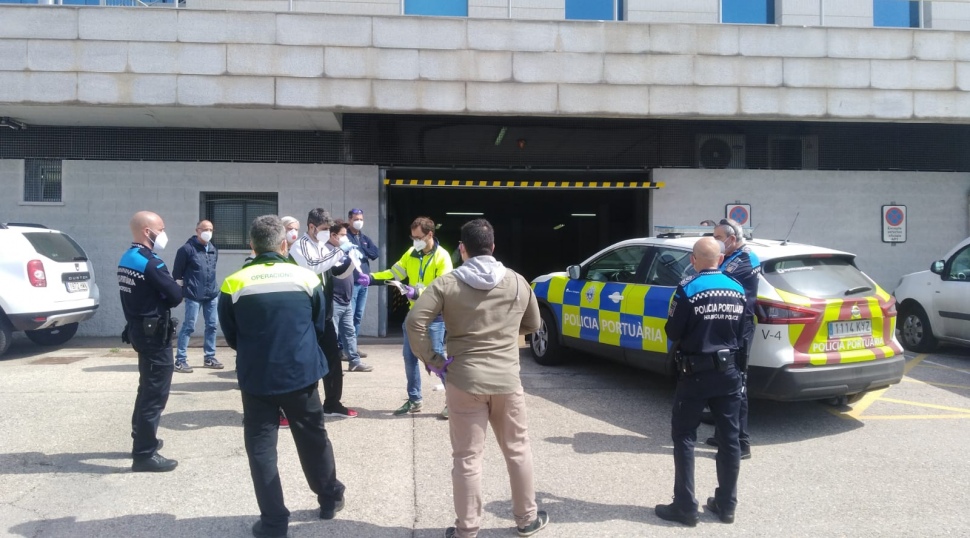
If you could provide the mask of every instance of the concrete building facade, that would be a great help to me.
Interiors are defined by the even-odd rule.
[[[864,28],[866,2],[844,2],[840,11],[828,10],[815,28],[809,3],[779,1],[779,26],[718,24],[718,2],[681,2],[676,13],[647,0],[625,2],[624,22],[563,21],[559,2],[534,2],[510,20],[505,2],[469,2],[469,18],[414,17],[380,11],[399,2],[314,2],[340,13],[243,12],[259,0],[238,0],[231,11],[208,11],[191,2],[188,9],[147,9],[2,6],[0,14],[0,117],[12,118],[11,129],[0,129],[0,221],[36,221],[71,233],[92,255],[102,293],[102,313],[81,328],[82,334],[111,335],[121,330],[114,267],[127,242],[126,221],[137,209],[156,209],[167,221],[173,250],[193,232],[203,193],[277,193],[278,212],[303,219],[317,205],[341,214],[356,206],[372,216],[365,231],[384,245],[380,267],[396,261],[407,223],[422,211],[453,228],[444,215],[450,209],[474,209],[514,229],[528,229],[530,215],[555,209],[563,190],[592,194],[586,174],[604,181],[634,177],[652,190],[617,191],[596,203],[601,209],[637,198],[631,209],[578,226],[576,255],[587,254],[628,235],[650,233],[652,225],[695,222],[723,215],[726,203],[750,202],[757,236],[783,238],[799,213],[790,238],[858,253],[860,267],[890,290],[902,274],[924,268],[970,231],[970,159],[957,149],[970,142],[970,33],[954,30]],[[61,160],[61,200],[54,202],[27,201],[25,186],[34,159]],[[891,202],[909,207],[909,239],[894,246],[880,241],[880,207]],[[500,198],[483,208],[483,189],[432,187],[434,180],[505,180],[505,198],[530,202],[512,212]],[[375,293],[362,333],[383,334],[391,324],[381,316],[392,300]],[[571,177],[557,191],[522,187],[528,180]],[[523,246],[512,233],[510,256],[544,256],[543,247]],[[225,252],[219,271],[230,273],[246,255],[242,250]],[[703,153],[711,139],[730,149],[732,158]],[[392,178],[429,180],[409,190],[384,181]],[[197,148],[178,139],[198,135]]]

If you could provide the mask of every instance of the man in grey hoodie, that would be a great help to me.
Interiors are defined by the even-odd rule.
[[[481,479],[486,429],[490,423],[506,461],[511,487],[513,511],[519,536],[531,536],[546,526],[549,519],[547,513],[536,508],[532,453],[528,435],[524,393],[519,375],[519,336],[535,332],[541,323],[537,300],[528,282],[520,275],[506,268],[492,256],[494,248],[494,230],[486,219],[476,219],[462,226],[459,248],[464,265],[435,279],[415,302],[406,320],[407,333],[413,351],[429,370],[439,374],[447,373],[446,401],[450,412],[450,434],[453,451],[453,492],[456,515],[455,526],[445,530],[445,537],[472,538],[478,535],[483,513]],[[447,358],[436,353],[427,327],[439,314],[443,315],[447,333]]]

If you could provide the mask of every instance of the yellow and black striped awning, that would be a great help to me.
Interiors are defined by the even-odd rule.
[[[385,179],[384,184],[388,186],[417,187],[461,187],[484,188],[552,188],[613,189],[656,189],[665,187],[663,182],[639,181],[577,181],[573,180],[563,181],[533,180],[448,180],[426,179]]]

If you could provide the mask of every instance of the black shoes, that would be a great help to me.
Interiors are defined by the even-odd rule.
[[[696,511],[691,512],[683,511],[672,504],[667,505],[656,505],[655,510],[656,515],[663,520],[677,522],[690,527],[695,527],[699,521],[699,517]]]
[[[344,507],[345,502],[343,498],[342,498],[331,505],[327,506],[321,506],[320,511],[319,519],[330,520],[335,517],[336,513],[341,511]]]
[[[262,521],[260,520],[255,523],[252,528],[252,533],[254,537],[259,538],[287,538],[290,534],[286,531],[281,533],[278,531],[274,532],[265,530],[263,527]]]
[[[751,459],[751,454],[750,445],[743,442],[740,446],[741,450],[741,454],[740,459],[744,460]],[[710,437],[706,439],[705,444],[712,447],[718,447],[718,440],[714,437]]]
[[[706,508],[713,513],[717,515],[721,522],[728,524],[734,523],[735,518],[735,513],[733,509],[729,510],[721,509],[718,504],[715,497],[709,497],[706,504]]]
[[[166,472],[174,470],[178,464],[176,460],[165,458],[156,452],[149,458],[134,461],[132,465],[132,472]]]
[[[536,519],[531,523],[524,527],[517,527],[517,532],[520,537],[526,537],[537,533],[541,530],[548,524],[549,520],[547,512],[539,510],[536,515],[537,515]]]
[[[456,527],[449,527],[445,530],[444,537],[447,538],[455,538],[457,535],[457,531]]]

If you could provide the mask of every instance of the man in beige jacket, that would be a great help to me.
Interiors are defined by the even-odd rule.
[[[475,538],[479,532],[483,510],[481,479],[486,429],[490,423],[506,461],[511,487],[513,511],[519,536],[531,536],[546,526],[549,519],[547,513],[536,508],[532,453],[528,436],[524,394],[519,375],[518,335],[533,333],[540,328],[540,315],[536,298],[528,282],[520,275],[506,268],[491,255],[494,249],[494,229],[485,219],[476,219],[462,226],[459,248],[464,265],[434,280],[416,301],[405,323],[413,351],[429,370],[441,375],[447,371],[446,403],[450,411],[450,434],[453,451],[453,491],[456,516],[455,526],[445,530],[445,538]],[[439,313],[443,315],[447,333],[447,358],[435,352],[427,328]]]

